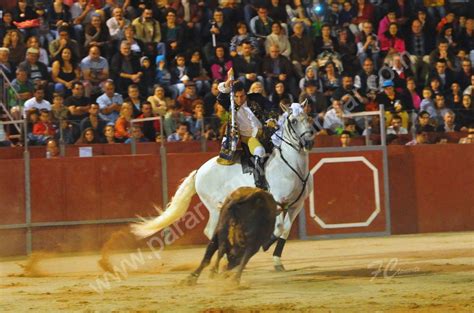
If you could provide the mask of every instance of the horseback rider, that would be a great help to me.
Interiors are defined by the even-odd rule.
[[[218,87],[220,93],[226,96],[231,92],[231,88],[233,88],[235,109],[235,123],[242,142],[247,145],[251,154],[254,158],[254,168],[253,173],[256,187],[266,190],[268,190],[268,184],[265,178],[264,163],[264,159],[266,151],[261,142],[261,138],[263,133],[265,118],[261,105],[252,100],[248,99],[244,86],[240,81],[232,81],[232,70],[229,71],[228,80],[225,82],[221,82]]]

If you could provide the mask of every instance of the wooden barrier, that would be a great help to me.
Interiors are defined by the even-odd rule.
[[[101,219],[132,218],[137,215],[156,216],[153,204],[161,205],[161,162],[158,154],[152,153],[145,155],[107,155],[90,158],[71,157],[54,159],[32,159],[31,164],[32,222],[70,221]],[[390,187],[391,225],[393,234],[448,231],[463,231],[474,230],[474,180],[474,145],[447,145],[393,146],[388,147]],[[350,211],[356,201],[365,201],[362,195],[370,193],[372,186],[357,184],[357,180],[368,181],[371,174],[360,165],[323,167],[316,176],[317,184],[315,191],[320,201],[331,205],[321,212],[323,220],[330,222],[357,220],[366,217],[369,213],[366,208]],[[78,226],[42,227],[33,229],[33,249],[38,250],[51,250],[68,251],[97,250],[113,231],[123,228],[126,225],[82,225]],[[0,225],[25,223],[24,175],[23,159],[1,159],[0,164]],[[178,222],[177,238],[174,245],[202,244],[207,241],[202,232],[207,220],[207,211],[195,196],[187,215]],[[216,153],[171,153],[167,155],[169,196],[173,195],[181,180]],[[25,254],[25,229],[0,230],[0,256]],[[371,225],[373,231],[380,231],[385,212],[381,212]],[[365,153],[367,158],[379,168],[377,152]],[[312,165],[326,155],[311,155]],[[295,238],[298,230],[295,222],[291,238]],[[338,153],[342,156],[354,156],[358,153]],[[325,229],[323,233],[332,235],[336,231]],[[155,144],[142,149],[156,150]]]

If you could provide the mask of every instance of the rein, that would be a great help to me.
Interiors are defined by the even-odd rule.
[[[294,172],[301,182],[302,183],[302,187],[300,193],[299,193],[297,198],[286,207],[290,207],[299,201],[306,187],[309,177],[310,172],[309,170],[305,177],[303,177],[285,158],[282,151],[281,147],[278,147],[281,157],[285,164],[289,167],[292,172]],[[306,134],[307,131],[302,134],[301,134],[298,139],[296,132],[292,126],[288,115],[287,122],[288,126],[290,131],[289,131],[293,138],[299,140],[302,136]],[[300,147],[295,147],[295,145],[275,133],[276,136],[291,147],[296,151],[299,153],[301,151],[302,147],[301,142],[300,143]]]

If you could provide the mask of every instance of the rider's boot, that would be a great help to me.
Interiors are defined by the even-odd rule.
[[[264,190],[268,190],[268,184],[265,177],[264,164],[263,166],[264,160],[263,158],[258,156],[254,156],[254,169],[253,173],[256,187],[260,188]]]

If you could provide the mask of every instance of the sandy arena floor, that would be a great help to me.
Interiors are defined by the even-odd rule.
[[[72,311],[105,311],[210,312],[449,312],[474,312],[474,232],[400,236],[377,238],[289,242],[284,253],[284,260],[287,271],[282,273],[273,271],[270,253],[259,253],[250,262],[239,287],[234,286],[222,278],[213,280],[208,279],[208,271],[204,271],[198,285],[190,287],[179,284],[199,262],[204,252],[204,248],[170,249],[161,253],[159,260],[156,254],[146,251],[116,254],[111,257],[111,264],[123,269],[121,274],[105,274],[98,265],[99,255],[59,256],[36,254],[28,260],[9,260],[0,262],[0,312],[19,312],[29,310],[55,312],[59,310]]]

